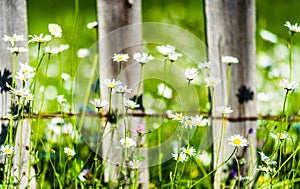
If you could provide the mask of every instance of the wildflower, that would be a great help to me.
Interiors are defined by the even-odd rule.
[[[35,35],[29,35],[30,39],[31,38],[28,42],[29,43],[33,42],[42,43],[50,41],[52,39],[51,35],[45,35],[45,37],[43,33],[42,32],[39,36]]]
[[[165,84],[162,83],[158,85],[158,95],[161,96],[166,97],[164,98],[171,99],[173,97],[172,93],[172,89],[165,85]]]
[[[114,54],[113,58],[112,56],[113,61],[121,62],[124,61],[128,61],[129,57],[128,54]]]
[[[57,46],[58,53],[60,53],[68,49],[69,49],[69,45],[67,44],[64,44],[60,45],[58,48]]]
[[[232,109],[231,107],[227,107],[221,106],[222,107],[218,107],[217,110],[217,111],[223,115],[224,116],[226,116],[234,111]]]
[[[272,160],[262,152],[258,152],[260,155],[262,162],[266,164],[268,166],[272,165],[276,165],[277,163],[277,162]]]
[[[150,62],[148,61],[154,60],[154,57],[151,55],[146,54],[148,53],[135,53],[133,56],[134,59],[138,62],[143,65],[144,64]]]
[[[276,134],[270,133],[270,137],[276,140],[281,139],[279,140],[284,140],[290,137],[288,134],[284,133],[278,133]]]
[[[246,146],[248,145],[248,141],[242,136],[238,134],[236,134],[234,135],[229,138],[228,137],[229,143],[229,144],[235,147],[241,147]]]
[[[62,73],[61,76],[61,78],[65,81],[69,80],[70,76],[70,75],[66,73]]]
[[[28,88],[24,88],[16,89],[11,88],[11,90],[12,94],[18,97],[23,98],[24,98],[30,94],[30,92]]]
[[[1,148],[2,153],[5,155],[12,155],[14,150],[13,147],[12,147],[9,145],[2,145]]]
[[[127,89],[127,85],[121,86],[123,85],[118,85],[115,87],[115,91],[118,93],[124,94],[127,93],[131,93],[132,91],[132,89]]]
[[[141,162],[138,160],[133,160],[129,162],[129,164],[130,168],[135,170],[139,169],[140,165],[141,167]]]
[[[212,160],[210,154],[208,152],[204,151],[204,152],[198,154],[197,157],[204,166],[208,166],[210,165]]]
[[[185,153],[181,152],[182,153],[177,154],[179,153],[172,153],[173,158],[177,161],[182,162],[186,161],[187,159],[187,155]]]
[[[183,147],[182,146],[181,151],[191,157],[196,155],[196,150],[192,147],[185,147],[187,148]]]
[[[193,124],[200,127],[201,126],[207,126],[208,124],[208,119],[204,118],[201,114],[200,116],[198,115],[194,117],[192,117]]]
[[[286,79],[284,79],[280,81],[279,84],[280,86],[287,90],[292,90],[296,88],[297,86],[298,88],[299,83],[296,81],[289,81]]]
[[[6,49],[10,50],[11,53],[14,54],[18,55],[19,54],[23,52],[27,52],[29,50],[26,48],[22,47],[18,47],[14,46],[16,47],[10,47]]]
[[[262,171],[268,174],[271,173],[277,172],[276,171],[276,169],[268,166],[262,166],[260,165],[257,169],[257,170]]]
[[[64,105],[67,101],[64,97],[64,95],[60,95],[55,98],[57,98],[57,102],[61,105],[64,106]]]
[[[277,43],[278,41],[278,37],[273,33],[267,30],[263,29],[260,30],[260,35],[262,38],[263,39],[272,43]]]
[[[90,29],[97,28],[98,26],[98,22],[96,21],[92,21],[94,22],[90,22],[87,24],[87,28]]]
[[[102,100],[100,99],[95,98],[95,99],[90,101],[90,103],[92,103],[98,110],[104,107],[107,107],[109,103],[108,101],[104,100],[100,101]]]
[[[136,146],[136,142],[131,138],[127,137],[123,138],[120,140],[121,145],[126,148],[127,148],[131,147]]]
[[[236,63],[234,64],[238,63],[238,59],[236,57],[230,56],[222,56],[221,61],[223,63],[230,65],[234,63]]]
[[[198,68],[201,69],[210,69],[211,63],[209,62],[202,62],[204,63],[199,62],[198,64]]]
[[[175,47],[170,45],[166,45],[164,46],[163,44],[162,46],[158,46],[156,47],[159,52],[163,55],[166,56],[171,53],[175,51]]]
[[[104,83],[108,88],[113,88],[119,85],[121,85],[121,82],[119,81],[114,80],[116,79],[110,80],[111,79],[106,79],[105,78]]]
[[[145,125],[143,124],[139,124],[137,127],[136,131],[138,132],[136,133],[143,134],[145,131]]]
[[[10,42],[12,47],[15,45],[15,42],[20,41],[25,41],[24,35],[21,35],[13,34],[13,36],[9,36],[5,35],[4,36],[2,39],[6,42]]]
[[[292,24],[288,21],[287,20],[284,26],[288,27],[288,28],[292,33],[292,34],[300,32],[300,26],[298,26],[298,23],[293,24],[295,25],[290,25]]]
[[[64,153],[68,156],[75,156],[75,154],[76,154],[74,150],[68,147],[65,147],[64,149]]]
[[[58,54],[59,52],[58,48],[57,47],[53,47],[47,46],[44,48],[45,53],[50,54]]]
[[[194,125],[194,121],[193,123],[192,117],[188,116],[184,116],[182,120],[181,118],[181,122],[183,123],[183,127],[186,128],[192,128]]]
[[[198,70],[195,68],[187,68],[184,73],[184,74],[186,78],[189,82],[195,79],[196,75],[198,74]]]
[[[83,169],[81,173],[79,174],[78,178],[81,182],[85,182],[86,180],[85,176],[86,178],[86,176],[90,171],[87,169]]]
[[[30,93],[26,96],[26,100],[29,101],[33,101],[34,97],[34,95]]]
[[[182,113],[176,113],[172,116],[173,120],[181,121],[183,118],[183,117]]]
[[[167,55],[169,60],[172,62],[176,61],[177,59],[178,61],[178,57],[179,58],[183,55],[181,53],[173,52],[172,52]]]
[[[57,24],[50,24],[48,25],[48,29],[50,33],[50,34],[58,38],[60,38],[62,35],[62,31],[61,27]]]
[[[129,109],[134,109],[139,107],[140,105],[135,103],[135,102],[131,100],[127,100],[125,104],[125,107]]]
[[[206,87],[215,87],[219,84],[221,83],[221,79],[217,77],[209,76],[211,77],[206,77],[205,79],[206,83]]]
[[[90,50],[85,48],[82,48],[77,51],[77,56],[80,58],[85,58],[91,55],[91,51]]]
[[[11,120],[17,117],[17,115],[14,115],[14,116],[10,114],[8,114],[3,118],[10,120]]]
[[[22,81],[26,81],[25,82],[34,77],[35,75],[35,70],[37,70],[26,63],[22,64],[21,62],[20,64],[20,69],[17,73],[16,78]]]

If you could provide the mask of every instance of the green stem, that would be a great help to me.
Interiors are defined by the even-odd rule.
[[[293,40],[293,34],[292,34],[290,39],[289,54],[289,82],[291,82],[292,78],[292,54]]]
[[[230,89],[231,85],[230,87],[231,83],[231,64],[228,64],[227,71],[227,79],[228,77],[227,82],[227,98],[226,107],[228,107],[230,102],[230,94],[231,90],[230,92],[231,88]]]
[[[235,147],[235,148],[232,153],[228,158],[227,160],[226,160],[215,168],[215,169],[210,172],[205,176],[203,177],[192,185],[191,188],[202,182],[203,180],[212,174],[225,164],[230,160],[233,156],[234,155],[237,153],[238,149],[238,147]]]

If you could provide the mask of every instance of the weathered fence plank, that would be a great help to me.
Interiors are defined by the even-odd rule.
[[[241,1],[239,0],[205,0],[205,7],[209,60],[213,65],[211,69],[211,75],[222,77],[221,85],[217,86],[215,90],[216,102],[216,107],[225,106],[231,106],[234,112],[228,116],[231,117],[240,118],[240,121],[232,122],[228,121],[226,125],[226,130],[221,140],[221,121],[213,121],[214,150],[214,167],[216,167],[232,154],[233,148],[228,145],[228,137],[234,134],[239,134],[245,137],[248,137],[248,141],[252,140],[255,146],[255,135],[247,134],[250,128],[255,129],[256,125],[256,121],[247,120],[248,117],[257,117],[256,104],[256,86],[255,71],[256,67],[255,62],[255,0],[249,0]],[[231,76],[230,93],[227,92],[227,65],[221,62],[221,56],[233,56],[238,58],[239,64],[231,64]],[[244,150],[240,148],[237,157],[246,159],[246,164],[241,166],[242,176],[247,176],[251,159],[250,152],[249,146]],[[220,188],[220,181],[226,177],[223,172],[223,166],[215,173],[215,188]],[[216,156],[220,143],[222,144],[218,159]],[[230,94],[230,100],[227,104],[228,94]]]
[[[133,61],[132,55],[137,52],[141,52],[142,37],[141,28],[141,5],[140,0],[125,0],[121,1],[115,0],[98,0],[98,15],[99,37],[100,72],[101,94],[101,98],[108,100],[108,88],[102,83],[106,79],[114,79],[122,81],[122,85],[126,85],[133,90],[129,98],[131,98],[137,94],[137,86],[139,82],[139,78],[140,68],[138,63]],[[116,181],[119,171],[118,163],[120,163],[122,156],[120,150],[113,148],[120,145],[119,141],[120,137],[110,135],[105,140],[103,146],[103,157],[108,164],[107,165],[105,173],[105,181],[108,182],[110,180]],[[122,62],[122,73],[118,74],[118,62],[112,62],[112,57],[115,53],[127,53],[131,57],[128,62]],[[142,183],[142,188],[148,188],[148,183],[149,175],[147,165],[147,157],[142,166],[143,168],[140,173],[139,178],[139,183]],[[135,131],[138,124],[144,122],[144,118],[133,118],[130,126],[131,132]],[[113,105],[114,111],[118,108],[116,104],[121,101],[116,98],[116,94],[114,94]],[[122,138],[124,127],[122,124],[118,124],[117,129]],[[113,124],[109,124],[106,131],[110,130]],[[142,86],[139,92],[139,94],[142,94]],[[148,156],[144,152],[143,156]]]
[[[2,0],[0,3],[0,35],[1,39],[4,35],[12,36],[14,34],[24,35],[25,41],[16,42],[18,47],[23,47],[28,48],[27,41],[27,13],[26,0]],[[20,123],[16,133],[16,138],[14,150],[15,152],[13,169],[12,170],[14,174],[18,177],[19,168],[21,169],[22,177],[20,181],[20,188],[24,188],[27,186],[28,176],[28,165],[29,151],[24,148],[31,146],[30,145],[30,132],[31,134],[30,124],[27,119],[21,125]],[[3,70],[6,69],[12,71],[12,57],[10,51],[6,48],[10,46],[9,43],[5,42],[1,40],[0,45],[0,70],[3,74]],[[10,109],[10,98],[8,93],[0,93],[1,98],[0,103],[1,106],[0,111],[0,116],[5,117],[9,113]],[[28,53],[22,53],[19,57],[19,62],[23,63],[28,62]],[[30,183],[30,188],[35,188],[35,178],[33,178]],[[20,148],[22,148],[22,158],[20,162],[19,156],[20,152]],[[34,175],[34,171],[32,168],[30,175],[31,178]],[[0,121],[1,125],[8,123],[5,121]],[[1,135],[1,141],[5,136],[6,135]],[[2,131],[7,128],[2,126]],[[22,133],[22,142],[20,142]]]

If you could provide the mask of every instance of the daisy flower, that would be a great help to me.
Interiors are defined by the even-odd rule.
[[[135,102],[131,100],[127,100],[125,104],[125,107],[129,109],[134,109],[139,107],[140,105],[135,103]]]
[[[186,161],[187,159],[187,155],[185,153],[181,152],[182,153],[177,154],[179,153],[172,153],[173,158],[177,161],[182,162]]]
[[[185,76],[188,81],[190,81],[194,80],[198,73],[198,70],[195,68],[187,68],[184,73]]]
[[[126,148],[127,148],[131,147],[136,146],[136,142],[131,138],[127,137],[126,138],[122,138],[120,141],[121,145]]]
[[[202,152],[197,155],[197,159],[205,166],[209,166],[210,165],[212,160],[211,156],[208,152],[204,151],[205,152]]]
[[[196,150],[192,147],[185,147],[187,148],[183,147],[182,146],[181,151],[191,157],[196,155]]]
[[[178,61],[178,57],[179,58],[183,55],[181,53],[173,52],[172,52],[167,55],[169,60],[172,62],[176,61],[177,59]]]
[[[242,136],[238,134],[236,134],[228,138],[229,142],[229,144],[235,147],[241,147],[246,146],[248,145],[248,141]]]
[[[105,78],[104,83],[108,88],[113,88],[119,85],[121,85],[121,82],[119,81],[114,80],[116,79],[110,80],[111,79],[106,79]]]
[[[4,36],[2,39],[6,42],[10,42],[12,47],[13,46],[15,45],[15,42],[20,41],[25,41],[24,35],[21,35],[13,34],[13,36],[9,36],[5,35]]]
[[[91,51],[90,50],[85,48],[82,48],[77,51],[77,56],[80,58],[85,58],[91,55]]]
[[[92,21],[94,22],[90,22],[87,24],[87,28],[90,29],[97,28],[98,26],[98,22],[96,21]]]
[[[170,45],[161,45],[163,46],[158,46],[156,47],[159,52],[163,55],[166,56],[171,53],[175,51],[175,47]]]
[[[141,167],[141,162],[138,160],[133,160],[129,162],[129,164],[130,168],[135,170],[139,169],[140,165]]]
[[[192,120],[194,124],[195,125],[199,127],[203,126],[207,126],[208,124],[208,119],[203,117],[202,115],[198,116],[200,115],[196,115],[195,117],[192,117]]]
[[[76,154],[74,150],[68,147],[65,147],[64,149],[64,153],[68,156],[75,156],[75,154]]]
[[[232,56],[222,56],[221,61],[222,63],[231,65],[232,64],[234,63],[235,64],[239,62],[237,58]]]
[[[121,86],[123,85],[118,85],[115,87],[115,91],[118,93],[124,94],[127,93],[131,93],[132,91],[132,89],[128,89],[127,86],[128,85]]]
[[[211,63],[209,62],[202,62],[204,63],[200,62],[198,64],[198,68],[201,69],[210,69],[211,65]]]
[[[219,84],[221,83],[221,79],[217,77],[209,76],[211,77],[206,77],[205,79],[206,83],[206,87],[215,87]]]
[[[284,140],[290,137],[288,134],[284,133],[278,133],[276,134],[270,133],[270,137],[276,140],[281,139],[279,140]]]
[[[28,52],[28,49],[23,47],[18,47],[14,46],[16,47],[11,47],[7,48],[12,54],[16,54],[17,55],[23,52]]]
[[[128,54],[114,54],[113,58],[112,56],[113,61],[120,62],[128,61],[129,57]]]
[[[143,64],[147,63],[152,60],[154,60],[154,57],[151,55],[146,54],[148,53],[141,53],[137,52],[139,53],[135,53],[133,56],[134,59],[141,64]]]
[[[67,101],[64,97],[64,95],[60,95],[55,98],[57,98],[57,102],[61,105],[64,106],[64,105]]]
[[[42,32],[39,36],[37,35],[29,35],[29,38],[32,38],[27,42],[30,43],[34,42],[41,43],[42,43],[50,41],[52,39],[51,35],[45,35],[45,37],[43,33]]]
[[[173,119],[174,120],[180,121],[184,118],[183,117],[182,113],[175,113],[175,115],[174,113],[172,117]]]
[[[59,52],[58,48],[57,47],[53,47],[47,46],[44,48],[45,53],[50,54],[58,54]]]
[[[266,164],[268,166],[272,165],[276,165],[277,163],[277,162],[272,160],[262,152],[258,152],[260,155],[262,162]]]
[[[279,84],[280,86],[287,90],[292,90],[296,88],[297,86],[298,88],[299,83],[296,81],[290,81],[290,82],[286,79],[284,79],[280,81]]]
[[[3,145],[2,147],[1,145],[1,150],[4,155],[12,155],[14,150],[13,147],[12,147],[8,145]]]
[[[172,92],[173,92],[171,88],[162,83],[160,84],[159,84],[157,88],[158,88],[158,95],[161,96],[166,97],[164,98],[171,99],[173,97]]]
[[[107,107],[109,104],[109,102],[105,100],[100,101],[102,100],[101,99],[95,98],[95,99],[90,101],[90,103],[94,105],[98,110],[104,107]]]
[[[60,53],[68,49],[69,49],[69,45],[67,44],[61,44],[61,45],[57,47],[59,53]]]
[[[48,29],[50,33],[50,34],[58,38],[60,38],[62,35],[62,31],[61,27],[57,24],[50,24],[48,25]]]
[[[10,114],[8,114],[3,118],[10,120],[11,120],[17,117],[17,115],[14,115],[14,116]]]
[[[284,26],[286,26],[292,33],[296,33],[300,32],[300,26],[298,26],[298,23],[296,23],[293,25],[288,21],[287,20]]]
[[[222,107],[218,107],[217,110],[218,112],[225,116],[226,116],[234,111],[233,110],[231,107],[227,107],[221,106]]]
[[[180,121],[183,125],[184,128],[191,128],[196,125],[194,123],[192,117],[188,116],[184,116],[183,119],[180,120]]]

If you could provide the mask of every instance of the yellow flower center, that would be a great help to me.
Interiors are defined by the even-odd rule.
[[[110,83],[109,82],[108,87],[112,88],[116,85],[114,83]]]
[[[134,168],[138,168],[139,166],[139,164],[138,163],[134,163],[133,166]]]
[[[7,154],[11,153],[11,150],[8,148],[3,151]]]
[[[186,121],[185,124],[188,125],[192,125],[192,121]]]
[[[186,149],[185,152],[185,153],[190,155],[191,154],[191,150],[190,149]]]
[[[119,61],[123,61],[124,60],[123,57],[118,57],[117,60]]]
[[[125,141],[124,145],[125,143],[125,146],[130,146],[131,142],[130,144],[130,141]]]
[[[214,81],[210,81],[210,83],[211,85],[215,85],[217,83]]]
[[[183,118],[182,115],[177,115],[176,118],[177,120],[181,120]]]
[[[233,140],[233,142],[235,145],[239,145],[243,142],[239,139],[237,138]]]
[[[8,115],[7,118],[8,119],[12,119],[14,117],[12,115]]]

